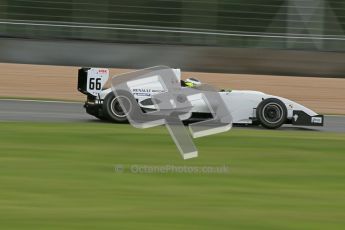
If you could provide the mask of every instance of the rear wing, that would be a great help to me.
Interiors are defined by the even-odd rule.
[[[77,87],[78,91],[84,94],[89,95],[96,96],[100,94],[102,90],[104,85],[105,85],[109,78],[109,70],[104,68],[80,68],[78,71],[78,85]]]

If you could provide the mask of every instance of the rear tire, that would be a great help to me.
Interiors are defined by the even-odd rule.
[[[281,100],[274,98],[269,98],[264,100],[258,105],[258,106],[256,110],[256,115],[258,120],[263,127],[270,129],[276,129],[280,127],[287,122],[287,109],[285,105]]]
[[[127,96],[122,96],[124,95],[119,96],[115,96],[113,92],[110,92],[105,98],[103,104],[103,109],[104,115],[106,119],[112,122],[121,123],[126,123],[128,122],[127,115],[129,113],[125,113],[131,111],[133,101]],[[125,103],[126,104],[126,108],[128,108],[128,111],[124,111],[121,105],[121,103]],[[119,101],[122,100],[121,102]]]

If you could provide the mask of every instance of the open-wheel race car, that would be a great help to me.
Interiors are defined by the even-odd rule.
[[[230,112],[232,116],[233,124],[250,125],[260,125],[269,129],[275,129],[280,127],[284,124],[290,124],[298,126],[323,126],[324,122],[324,116],[320,115],[308,108],[294,101],[281,97],[268,94],[262,92],[247,90],[219,90],[218,92]],[[103,88],[109,77],[109,70],[104,68],[80,68],[78,74],[78,90],[88,96],[84,106],[87,113],[100,119],[112,122],[123,123],[127,122],[127,114],[121,107],[120,98],[115,95],[111,88]],[[165,92],[159,82],[150,82],[152,83],[141,85],[136,85],[130,88],[133,98],[143,111],[153,111],[156,107],[155,102],[151,99],[153,95]],[[208,107],[198,94],[187,97],[192,105],[192,115],[189,120],[204,120],[211,119],[213,116]],[[189,78],[185,80],[181,80],[181,73],[179,69],[171,69],[173,70],[177,80],[181,82],[181,87],[191,87],[197,90],[203,84],[195,78]]]

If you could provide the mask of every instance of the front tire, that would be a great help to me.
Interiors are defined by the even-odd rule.
[[[263,100],[258,106],[256,110],[256,115],[258,120],[263,127],[270,129],[276,129],[280,127],[284,124],[286,123],[287,117],[287,109],[285,105],[281,100],[274,98],[269,98],[264,100]]]
[[[126,96],[123,95],[119,96],[115,96],[113,92],[110,92],[105,98],[103,103],[103,107],[104,115],[109,121],[119,123],[126,123],[128,122],[127,115],[129,111],[130,113],[132,106],[132,100]],[[121,105],[123,102],[128,110],[124,111]]]

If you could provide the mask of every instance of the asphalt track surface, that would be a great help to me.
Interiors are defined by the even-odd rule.
[[[82,103],[76,102],[68,102],[46,101],[24,100],[0,99],[0,121],[19,121],[42,122],[102,122],[97,119],[87,114],[86,113]],[[285,125],[279,129],[281,130],[293,130],[333,132],[340,132],[345,133],[345,116],[325,116],[325,127],[298,127],[289,125]]]

